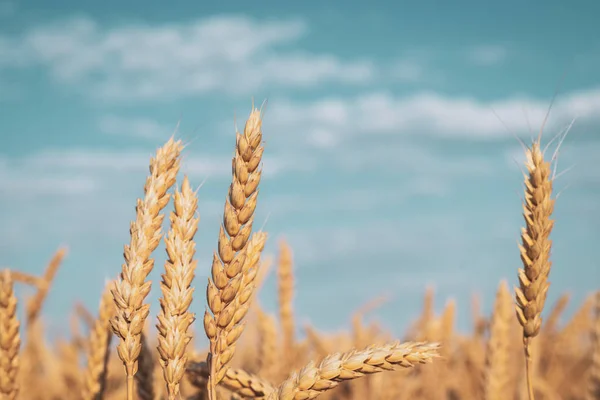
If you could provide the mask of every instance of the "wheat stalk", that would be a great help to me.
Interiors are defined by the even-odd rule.
[[[243,330],[243,325],[237,323],[241,321],[240,314],[246,314],[239,307],[240,303],[234,300],[239,296],[247,296],[248,291],[241,292],[244,276],[244,266],[247,256],[247,245],[251,234],[255,208],[256,208],[261,171],[259,167],[264,149],[262,144],[261,111],[253,108],[246,123],[243,134],[236,132],[236,146],[232,164],[232,180],[225,206],[223,221],[219,234],[218,251],[214,253],[211,274],[207,287],[207,300],[210,311],[206,310],[204,317],[204,326],[210,345],[207,361],[210,367],[208,386],[209,400],[216,400],[216,386],[225,374],[227,365],[233,356],[234,348],[231,344],[236,341]],[[235,329],[228,330],[234,323]]]
[[[185,372],[185,366],[187,362],[186,349],[192,338],[188,330],[195,319],[195,315],[188,310],[192,300],[193,290],[191,286],[196,266],[194,236],[198,229],[199,218],[195,218],[198,200],[196,194],[192,191],[188,178],[184,177],[181,191],[176,191],[174,195],[174,211],[170,215],[171,228],[165,239],[167,253],[169,258],[165,264],[165,272],[162,276],[161,288],[163,296],[160,300],[161,309],[158,318],[158,348],[169,400],[175,400],[179,395],[179,386]]]
[[[20,347],[19,322],[16,315],[17,301],[13,291],[13,283],[10,270],[5,269],[0,276],[0,389],[1,397],[10,400],[16,399],[19,393],[19,387],[17,381],[17,375],[19,371],[19,351]]]
[[[333,354],[323,359],[318,366],[311,362],[280,385],[276,392],[271,393],[266,399],[271,400],[302,400],[315,398],[324,392],[333,389],[341,382],[358,378],[370,374],[386,371],[391,371],[400,367],[405,368],[412,367],[416,364],[430,363],[438,354],[439,345],[435,343],[410,342],[402,343],[396,342],[382,346],[375,346],[359,351],[354,350],[349,352]]]
[[[133,380],[138,368],[138,360],[141,350],[141,336],[144,324],[149,312],[149,304],[144,304],[145,299],[150,291],[151,282],[145,280],[153,268],[155,262],[150,256],[159,244],[161,237],[161,227],[164,217],[161,211],[167,204],[170,196],[167,192],[175,182],[179,167],[179,159],[180,153],[183,148],[181,142],[170,138],[164,146],[157,151],[156,158],[152,158],[150,162],[150,176],[146,179],[144,199],[137,199],[136,218],[131,224],[130,230],[131,238],[130,244],[125,246],[124,253],[125,262],[122,267],[122,271],[112,291],[117,310],[116,316],[111,321],[111,326],[114,332],[120,339],[117,349],[118,354],[124,365],[127,376],[127,400],[133,400]]]
[[[528,175],[525,175],[525,196],[523,210],[526,227],[522,229],[521,235],[522,243],[519,247],[522,261],[524,268],[519,270],[518,274],[520,287],[515,289],[516,293],[516,312],[518,320],[523,329],[523,339],[526,361],[527,386],[530,400],[534,399],[532,376],[532,356],[531,341],[539,333],[542,322],[541,313],[543,309],[549,286],[547,279],[549,275],[551,267],[550,255],[551,251],[551,242],[549,238],[554,222],[551,218],[554,207],[554,201],[551,197],[552,191],[552,180],[550,163],[545,161],[538,138],[526,152]]]

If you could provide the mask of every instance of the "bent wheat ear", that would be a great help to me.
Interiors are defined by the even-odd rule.
[[[141,336],[145,321],[149,313],[149,304],[144,304],[145,299],[150,291],[151,282],[145,280],[154,266],[154,261],[150,256],[161,240],[161,227],[164,217],[161,212],[169,201],[170,196],[167,192],[175,182],[180,163],[179,157],[183,147],[182,143],[171,138],[164,146],[157,151],[155,158],[150,159],[150,172],[145,185],[145,195],[143,199],[138,199],[136,209],[136,220],[131,223],[130,229],[131,239],[130,244],[125,246],[124,253],[125,262],[122,267],[122,271],[112,291],[113,296],[117,309],[116,315],[111,321],[112,330],[120,339],[117,349],[118,354],[124,365],[127,375],[127,400],[133,400],[134,378],[138,368],[138,360],[141,350]]]
[[[343,354],[334,354],[325,358],[318,366],[311,362],[280,385],[278,389],[267,397],[268,400],[298,400],[313,399],[324,392],[334,388],[341,382],[358,378],[370,374],[386,371],[392,371],[399,368],[409,368],[415,365],[431,362],[438,354],[439,345],[435,343],[418,343],[410,342],[402,343],[397,342],[382,346],[373,346],[361,351],[354,350]]]
[[[19,329],[20,325],[16,314],[17,300],[14,294],[13,287],[13,281],[9,270],[5,269],[0,276],[0,391],[1,397],[12,400],[16,399],[19,393],[19,389],[17,381],[17,376],[19,369],[19,353],[21,341],[20,340]]]
[[[541,150],[539,140],[526,150],[526,166],[529,174],[525,176],[525,195],[523,207],[523,215],[526,224],[521,233],[522,244],[519,246],[521,258],[524,268],[519,270],[518,274],[520,287],[515,289],[516,295],[516,315],[523,329],[523,338],[527,370],[529,398],[533,400],[532,367],[531,340],[539,333],[542,323],[541,313],[543,309],[549,287],[548,278],[551,267],[550,255],[551,251],[551,241],[549,237],[555,222],[550,218],[553,212],[555,200],[551,198],[552,190],[552,180],[550,163],[545,161]]]

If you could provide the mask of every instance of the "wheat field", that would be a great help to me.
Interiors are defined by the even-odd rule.
[[[552,163],[541,144],[542,134],[525,148],[523,210],[523,228],[515,256],[521,258],[522,266],[514,271],[514,290],[506,281],[499,282],[491,316],[482,315],[476,303],[471,312],[475,322],[470,333],[462,335],[453,328],[457,310],[451,298],[438,316],[433,308],[434,290],[425,291],[421,315],[399,339],[377,325],[364,323],[366,315],[387,300],[376,296],[353,314],[351,331],[328,335],[311,326],[299,327],[294,315],[295,280],[292,248],[282,240],[273,265],[278,287],[278,310],[274,316],[264,311],[255,297],[272,263],[263,252],[269,234],[253,229],[254,212],[259,200],[263,153],[262,112],[253,107],[242,132],[236,132],[231,183],[225,194],[223,217],[211,265],[196,265],[194,236],[202,226],[198,197],[200,193],[179,168],[185,145],[173,136],[151,158],[143,196],[137,199],[135,220],[130,223],[130,242],[125,245],[123,268],[114,270],[115,279],[107,283],[96,311],[74,304],[75,323],[71,329],[71,338],[50,344],[46,341],[41,309],[67,250],[59,248],[41,276],[32,276],[15,268],[5,268],[0,275],[0,398],[33,400],[118,399],[280,399],[443,400],[481,399],[492,400],[600,400],[600,292],[589,295],[570,320],[562,323],[561,315],[570,300],[566,294],[550,307],[544,303],[550,286],[554,197]],[[160,312],[151,316],[147,298],[152,287],[160,292]],[[36,289],[33,297],[16,300],[14,285],[26,285]],[[168,257],[165,265],[155,265],[153,255],[162,241]],[[194,295],[207,299],[204,313],[190,308]],[[192,348],[193,337],[204,334],[209,344],[207,348]],[[207,283],[193,279],[198,269],[210,271]],[[150,282],[147,277],[154,268],[161,269],[161,282]],[[162,233],[163,221],[168,214],[169,230]],[[23,309],[24,321],[18,321],[18,307]],[[301,327],[305,335],[296,336]]]

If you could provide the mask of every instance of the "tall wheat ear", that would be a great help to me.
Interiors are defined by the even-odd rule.
[[[145,194],[143,199],[138,199],[136,209],[136,219],[130,225],[131,244],[125,246],[124,251],[125,262],[122,267],[122,271],[112,290],[113,297],[117,308],[115,317],[111,321],[112,330],[120,339],[117,349],[119,357],[123,363],[127,374],[127,400],[134,400],[134,376],[138,369],[138,358],[142,349],[141,337],[145,321],[149,313],[150,305],[143,303],[150,291],[151,282],[145,280],[154,267],[154,259],[150,258],[152,253],[158,245],[161,239],[161,228],[164,216],[161,212],[168,203],[170,196],[167,192],[175,182],[180,164],[179,156],[183,148],[181,141],[175,141],[172,136],[163,147],[157,150],[156,157],[150,160],[150,174],[147,178],[144,189]]]
[[[550,163],[544,160],[544,155],[540,147],[540,137],[526,151],[526,165],[528,173],[524,177],[525,188],[523,210],[523,215],[526,225],[521,232],[522,243],[519,247],[523,268],[518,270],[519,287],[515,288],[516,298],[516,314],[519,322],[523,329],[523,340],[526,362],[526,371],[529,399],[534,400],[533,367],[532,347],[530,342],[539,334],[542,323],[541,315],[549,287],[548,278],[551,267],[550,255],[551,251],[551,241],[549,237],[555,222],[551,218],[554,208],[555,199],[551,198],[553,186],[552,173]]]
[[[13,289],[13,281],[9,269],[4,269],[0,276],[0,393],[0,397],[9,400],[15,400],[19,393],[19,388],[17,378],[19,371],[19,353],[21,341],[20,340],[19,329],[20,325],[16,315],[17,301]]]
[[[207,357],[210,373],[207,388],[210,400],[217,400],[216,387],[226,374],[228,366],[235,352],[235,346],[244,328],[242,321],[248,311],[254,291],[254,281],[258,271],[260,256],[266,242],[266,234],[259,232],[250,237],[258,195],[258,188],[261,176],[260,165],[264,148],[262,144],[262,128],[261,111],[253,108],[247,121],[243,133],[236,132],[235,154],[232,160],[232,180],[224,209],[223,223],[220,229],[218,241],[218,251],[214,253],[211,274],[207,287],[207,300],[210,311],[207,309],[204,316],[204,328],[209,341],[209,352]]]
[[[163,295],[160,300],[161,309],[158,318],[158,348],[169,400],[176,400],[179,396],[180,388],[180,382],[184,375],[187,362],[186,348],[192,338],[189,328],[195,319],[195,315],[188,311],[192,301],[193,289],[191,285],[196,267],[194,236],[197,232],[199,220],[196,216],[198,198],[195,192],[190,187],[189,180],[185,177],[180,191],[176,191],[174,197],[174,210],[170,215],[171,228],[165,240],[168,259],[165,265],[165,272],[162,276],[161,288]]]

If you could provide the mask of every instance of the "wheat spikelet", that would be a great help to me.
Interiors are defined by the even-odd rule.
[[[595,295],[595,306],[594,325],[592,331],[592,363],[589,374],[587,386],[586,400],[600,400],[600,290]]]
[[[509,333],[512,314],[511,309],[512,307],[510,295],[507,283],[503,280],[498,289],[491,322],[490,331],[490,337],[487,345],[484,395],[486,400],[503,400],[508,398],[508,384],[510,379],[509,370],[510,331]]]
[[[197,207],[197,196],[191,189],[188,179],[184,177],[181,192],[176,191],[174,195],[174,211],[170,216],[171,228],[165,239],[167,253],[169,258],[165,264],[165,272],[162,276],[161,288],[163,295],[160,300],[161,309],[158,318],[158,348],[169,400],[175,400],[179,395],[179,384],[184,375],[187,361],[186,348],[192,337],[188,331],[196,316],[188,310],[192,300],[193,290],[191,286],[196,266],[194,236],[198,229],[199,218],[195,218]]]
[[[127,375],[127,400],[133,400],[133,378],[138,368],[137,360],[141,351],[141,336],[144,324],[149,312],[149,304],[143,304],[151,288],[151,282],[147,282],[146,278],[153,268],[155,262],[150,256],[159,244],[161,237],[161,227],[164,216],[161,211],[167,204],[169,200],[168,190],[174,184],[179,168],[179,156],[183,147],[181,142],[171,138],[164,146],[157,151],[156,158],[150,159],[150,174],[146,180],[144,200],[138,198],[136,210],[136,219],[131,224],[130,230],[131,238],[130,244],[125,246],[124,253],[125,262],[122,267],[122,272],[112,291],[117,310],[116,316],[111,321],[111,326],[114,332],[120,339],[117,349],[118,354],[124,365]]]
[[[519,278],[520,288],[515,288],[516,294],[516,312],[518,320],[523,329],[523,340],[526,359],[528,388],[530,400],[534,399],[531,367],[532,362],[531,341],[539,333],[542,322],[541,313],[543,309],[549,286],[547,279],[551,268],[550,254],[551,250],[551,242],[549,238],[554,222],[551,218],[554,207],[554,201],[551,197],[552,191],[552,180],[550,163],[545,161],[538,139],[526,152],[526,166],[529,174],[525,176],[525,197],[523,207],[523,215],[527,226],[521,230],[522,243],[519,247],[522,261],[524,268],[519,270]]]
[[[16,399],[19,393],[19,389],[17,381],[17,375],[19,372],[19,351],[20,347],[19,322],[16,315],[17,301],[13,291],[13,283],[10,271],[5,268],[0,276],[0,389],[1,397],[10,400]]]
[[[102,295],[99,310],[99,316],[92,324],[89,341],[89,352],[87,362],[87,367],[84,373],[82,392],[82,398],[85,400],[99,400],[103,398],[106,382],[107,370],[110,353],[110,347],[112,339],[112,333],[110,329],[110,319],[114,316],[115,310],[115,306],[110,289],[114,282],[109,282],[106,287]]]
[[[247,296],[239,290],[244,278],[242,273],[246,256],[247,244],[251,234],[255,208],[256,208],[261,171],[259,167],[264,149],[262,144],[261,111],[253,108],[246,123],[243,134],[236,132],[236,143],[235,154],[232,160],[232,180],[225,206],[223,221],[219,234],[218,251],[214,253],[211,274],[207,287],[207,299],[211,314],[207,309],[204,318],[204,328],[210,343],[210,348],[207,361],[210,366],[208,389],[210,400],[216,400],[216,387],[226,371],[226,366],[233,356],[235,348],[229,347],[228,342],[235,342],[243,330],[243,325],[235,323],[237,327],[228,333],[227,328],[241,311],[236,307],[240,304],[233,300],[238,296]]]
[[[324,392],[333,389],[341,382],[384,371],[392,371],[399,367],[408,368],[420,363],[428,363],[438,356],[438,345],[434,343],[415,343],[411,342],[401,343],[397,342],[378,347],[372,347],[358,351],[354,350],[343,354],[338,353],[328,356],[317,366],[311,362],[280,385],[278,389],[266,398],[270,400],[302,400],[315,398]]]

